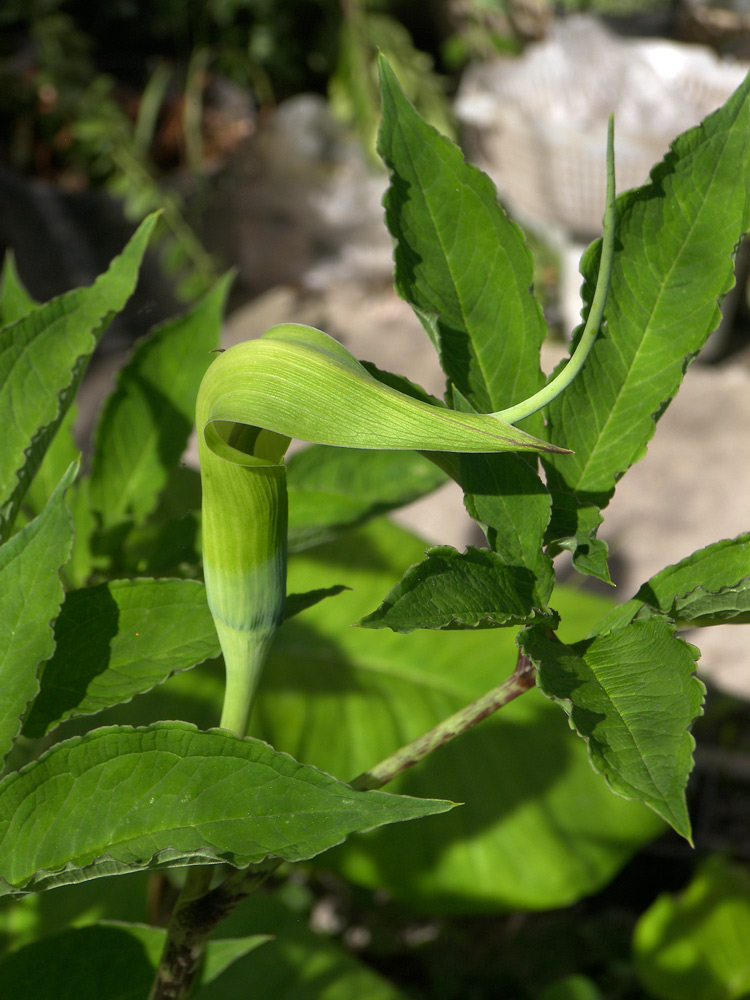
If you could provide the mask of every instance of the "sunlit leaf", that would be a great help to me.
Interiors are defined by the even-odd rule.
[[[389,170],[391,183],[385,198],[386,223],[395,241],[396,291],[412,306],[437,350],[456,406],[461,400],[477,411],[500,410],[531,396],[545,383],[539,361],[540,347],[548,332],[539,303],[533,294],[533,260],[520,228],[508,219],[496,199],[496,190],[487,176],[465,162],[459,149],[425,122],[404,95],[386,61],[381,59],[383,118],[377,147]],[[550,559],[541,551],[541,539],[550,517],[550,497],[536,470],[536,461],[527,462],[518,455],[470,455],[461,458],[461,477],[469,513],[486,528],[489,543],[510,565],[523,567],[536,578],[537,602],[547,602],[553,581]],[[521,423],[524,428],[539,435],[543,427],[539,414]]]
[[[94,348],[113,316],[120,311],[134,290],[139,267],[156,218],[152,217],[143,222],[124,250],[92,286],[71,291],[22,316],[14,323],[0,330],[0,408],[6,416],[3,447],[0,453],[0,539],[8,536],[17,510],[46,450],[71,402]]]
[[[555,548],[571,549],[577,569],[607,580],[606,547],[596,536],[602,509],[610,502],[617,480],[643,455],[659,418],[678,389],[687,366],[720,322],[719,302],[734,284],[733,261],[740,236],[750,225],[750,76],[722,108],[674,141],[664,161],[653,169],[647,186],[623,193],[617,200],[617,245],[606,312],[606,323],[577,379],[548,409],[551,440],[573,449],[574,455],[546,460],[547,478],[555,500],[548,538]],[[590,303],[600,255],[600,242],[590,247],[582,262],[585,301]]]
[[[747,870],[731,864],[718,856],[705,862],[685,890],[679,895],[664,894],[659,897],[639,920],[634,933],[634,953],[638,978],[655,1000],[739,1000],[750,994],[750,952],[747,946],[750,935],[750,879]]]
[[[426,560],[410,568],[399,583],[392,589],[378,609],[361,620],[360,625],[371,628],[388,627],[397,632],[409,633],[416,628],[453,629],[498,628],[544,621],[554,629],[560,618],[548,608],[535,608],[533,583],[521,569],[507,565],[495,552],[470,547],[462,554],[447,545],[428,549]]]
[[[172,865],[228,863],[240,868],[274,855],[291,861],[307,859],[342,841],[347,835],[389,823],[426,816],[452,808],[449,802],[396,796],[383,792],[354,792],[349,786],[316,769],[301,764],[257,740],[241,739],[225,731],[202,732],[187,723],[170,722],[139,729],[110,727],[59,744],[19,772],[7,776],[0,785],[0,894],[43,889],[98,877]]]
[[[319,860],[358,883],[384,889],[422,909],[457,912],[563,906],[605,884],[633,852],[663,829],[663,823],[645,807],[614,796],[590,766],[584,744],[571,733],[563,713],[535,691],[530,691],[387,787],[417,795],[445,794],[463,807],[411,830],[408,824],[352,841]],[[407,635],[351,628],[401,576],[406,568],[423,557],[426,544],[382,520],[328,545],[291,557],[289,579],[292,590],[343,582],[351,589],[285,623],[277,634],[258,694],[253,732],[302,759],[349,780],[502,681],[513,671],[518,653],[512,630],[420,631]],[[563,637],[585,634],[609,603],[588,594],[557,588],[553,601],[562,618]],[[170,686],[187,698],[186,674],[159,690],[168,698]]]
[[[91,475],[91,502],[106,528],[128,518],[140,521],[154,508],[171,469],[177,466],[187,444],[193,425],[195,402],[201,380],[214,356],[210,352],[217,347],[231,276],[226,276],[198,303],[185,314],[156,328],[140,342],[127,365],[119,373],[115,390],[107,400],[96,435],[96,444]]]

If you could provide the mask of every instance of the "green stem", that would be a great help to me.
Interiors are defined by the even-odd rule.
[[[595,293],[589,311],[585,326],[577,346],[564,369],[550,382],[535,394],[527,399],[504,410],[498,411],[493,415],[510,423],[515,423],[541,409],[559,395],[573,380],[580,371],[597,336],[604,314],[610,283],[614,252],[615,218],[614,137],[614,123],[611,115],[608,127],[607,160],[607,188],[600,263]]]
[[[254,695],[272,636],[270,630],[259,635],[253,630],[226,629],[220,621],[215,621],[224,652],[226,675],[223,706],[219,726],[242,737],[246,735]]]
[[[207,896],[214,871],[213,865],[188,868],[185,884],[177,900],[168,926],[166,942],[148,1000],[185,1000],[189,995],[205,953],[206,946],[218,920],[209,919],[203,901]],[[197,919],[199,910],[203,912],[202,918]]]
[[[351,787],[359,791],[378,789],[420,762],[432,753],[532,688],[536,682],[536,672],[529,659],[519,652],[515,670],[507,680],[449,717],[410,743],[404,746],[350,782]],[[213,894],[217,899],[224,899],[227,905],[233,907],[253,891],[284,862],[280,859],[269,859],[260,865],[234,872]]]
[[[350,782],[351,786],[358,790],[367,790],[380,788],[446,744],[498,710],[535,685],[535,671],[527,657],[519,652],[517,664],[513,674],[504,682],[449,717]]]

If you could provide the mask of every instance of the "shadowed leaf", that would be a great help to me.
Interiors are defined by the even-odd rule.
[[[55,648],[52,626],[63,600],[63,589],[58,573],[69,557],[72,541],[72,526],[70,514],[65,502],[65,492],[75,477],[78,465],[72,465],[62,479],[44,511],[0,548],[0,689],[0,765],[5,758],[21,728],[21,722],[28,706],[39,690],[38,671],[40,664],[51,656]]]

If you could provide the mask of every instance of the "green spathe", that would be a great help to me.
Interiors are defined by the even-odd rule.
[[[519,381],[518,357],[509,364],[492,362],[496,377],[537,390],[501,410],[484,395],[480,405],[496,412],[480,413],[458,383],[448,387],[456,409],[430,404],[421,394],[398,391],[392,377],[377,378],[336,341],[315,328],[287,323],[273,327],[260,338],[225,351],[208,370],[199,390],[196,419],[204,485],[204,568],[209,606],[216,621],[227,670],[228,685],[221,725],[245,733],[253,694],[273,630],[282,618],[285,586],[286,487],[282,477],[272,478],[277,506],[268,502],[268,490],[252,482],[280,465],[291,438],[338,447],[441,453],[488,454],[520,451],[565,453],[565,447],[554,447],[511,425],[535,413],[561,392],[578,373],[598,333],[608,293],[614,243],[614,176],[613,123],[610,118],[607,157],[608,176],[604,230],[596,292],[578,346],[565,369],[544,387],[539,387],[538,349],[544,326],[538,302],[526,294],[527,320],[537,329],[526,345],[525,376]],[[471,180],[465,193],[478,195],[489,241],[518,249],[519,235],[495,204],[491,184],[463,164],[463,170]],[[413,114],[384,60],[380,60],[385,115],[380,148],[392,170],[398,157],[385,154],[389,124],[396,129]],[[425,144],[437,141],[436,156],[447,165],[452,196],[454,170],[461,172],[460,153],[428,133]],[[496,353],[501,326],[496,308],[484,327],[485,343]],[[517,281],[528,286],[530,258],[527,251]],[[412,304],[433,335],[429,310]],[[468,315],[452,317],[456,330],[464,330]],[[388,201],[392,221],[395,205],[392,188]],[[449,262],[449,287],[455,278],[454,262]],[[446,347],[437,334],[432,338],[439,350]],[[542,497],[541,514],[548,517],[547,501]],[[436,454],[436,463],[449,470]],[[243,501],[233,505],[230,495]]]
[[[283,617],[286,580],[287,494],[283,457],[291,437],[340,447],[460,452],[547,451],[550,446],[491,414],[464,413],[429,404],[401,393],[377,380],[336,341],[312,327],[289,324],[273,327],[260,339],[241,344],[223,353],[206,372],[198,397],[197,418],[203,488],[203,559],[208,602],[217,627],[227,670],[227,687],[221,726],[242,734],[246,731],[252,699],[273,633]]]
[[[213,421],[235,422],[272,431],[276,435],[340,447],[485,453],[499,451],[564,451],[521,431],[492,414],[463,413],[441,407],[431,406],[395,390],[378,381],[335,340],[317,329],[296,324],[282,324],[267,331],[262,338],[240,344],[224,352],[210,368],[202,384],[198,411],[199,427]],[[269,456],[285,447],[279,439],[273,443]]]

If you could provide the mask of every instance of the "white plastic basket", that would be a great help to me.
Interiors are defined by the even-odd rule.
[[[591,17],[579,16],[555,23],[546,41],[530,46],[522,56],[470,68],[464,76],[454,110],[466,129],[464,142],[470,157],[489,173],[513,212],[532,223],[560,225],[583,239],[600,231],[605,191],[606,126],[610,111],[615,113],[617,186],[620,191],[646,182],[650,168],[664,156],[672,139],[722,104],[744,78],[748,65],[720,61],[709,49],[665,41],[617,37]]]

